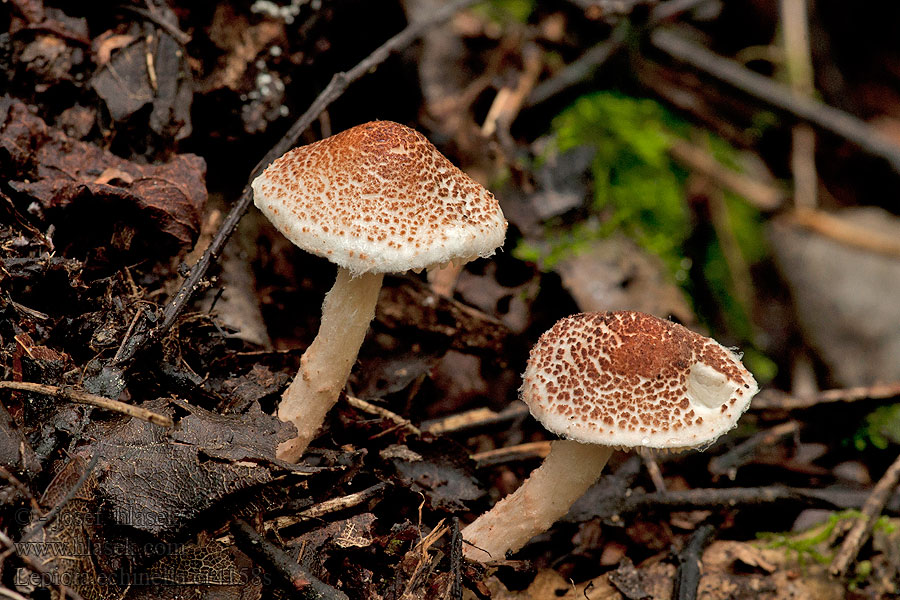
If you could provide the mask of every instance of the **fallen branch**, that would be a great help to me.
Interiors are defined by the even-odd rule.
[[[743,92],[768,103],[822,129],[852,142],[868,153],[885,158],[896,172],[900,173],[900,146],[871,125],[852,115],[833,107],[793,92],[790,88],[752,71],[732,60],[719,56],[700,46],[670,31],[659,29],[652,32],[650,36],[651,43],[662,52],[726,83]]]
[[[69,401],[75,403],[89,405],[123,414],[165,427],[172,427],[174,423],[170,417],[163,415],[132,405],[64,386],[60,387],[43,384],[28,382],[0,381],[0,389],[6,389],[41,394]]]
[[[897,487],[900,480],[900,456],[898,456],[875,486],[864,504],[862,509],[833,559],[829,568],[829,572],[832,576],[841,577],[845,575],[851,562],[856,558],[862,546],[870,536],[877,518],[881,513],[892,491]]]

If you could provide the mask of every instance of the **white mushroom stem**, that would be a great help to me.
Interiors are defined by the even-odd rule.
[[[551,443],[551,450],[541,466],[513,493],[506,497],[464,529],[464,555],[468,558],[482,562],[504,559],[507,552],[518,550],[536,535],[546,530],[555,522],[565,515],[574,502],[583,495],[592,484],[596,482],[613,451],[611,447],[577,442],[569,440],[559,440]]]
[[[374,314],[384,273],[365,273],[354,278],[346,268],[339,267],[335,283],[324,299],[320,326],[317,336],[301,357],[299,372],[283,395],[278,408],[279,420],[293,422],[298,431],[297,437],[280,444],[276,453],[277,458],[291,462],[297,462],[322,424],[327,413],[336,402],[347,380]]]

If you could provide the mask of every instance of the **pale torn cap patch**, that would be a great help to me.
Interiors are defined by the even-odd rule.
[[[543,335],[531,351],[522,386],[522,397],[535,417],[550,431],[572,440],[621,447],[638,447],[674,450],[706,446],[734,427],[758,389],[755,379],[731,350],[680,325],[639,312],[617,311],[579,314],[562,319]]]
[[[405,126],[387,120],[363,124],[317,142],[294,149],[273,162],[252,184],[255,204],[281,232],[297,246],[309,252],[324,257],[356,274],[367,272],[396,272],[433,267],[455,260],[464,261],[492,255],[504,240],[507,224],[496,198],[445,158],[423,135]]]

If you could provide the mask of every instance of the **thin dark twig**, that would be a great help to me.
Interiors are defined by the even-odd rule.
[[[524,107],[531,107],[542,103],[589,77],[619,51],[625,44],[628,38],[631,24],[624,20],[613,29],[608,38],[589,49],[583,54],[552,77],[535,86],[524,103]],[[654,7],[646,25],[651,28],[676,17],[709,0],[670,0]]]
[[[73,499],[90,476],[99,461],[100,453],[96,452],[85,468],[78,480],[60,501],[45,515],[40,518],[38,523],[32,528],[27,531],[19,540],[20,544],[30,541],[36,535],[55,520],[64,507]]]
[[[715,531],[715,527],[709,522],[700,526],[691,537],[683,550],[679,553],[677,574],[674,582],[673,599],[680,600],[696,600],[701,574],[701,558],[703,550],[706,546]]]
[[[868,153],[884,158],[896,172],[900,173],[900,146],[874,127],[854,116],[816,100],[795,93],[788,87],[750,70],[732,60],[720,56],[670,31],[659,29],[651,33],[650,39],[653,46],[676,59],[720,80],[749,95],[762,100],[824,130],[850,141]]]
[[[301,593],[301,598],[329,600],[348,600],[347,595],[323,582],[311,574],[299,564],[288,554],[268,541],[246,522],[237,518],[232,524],[231,531],[238,547],[247,554],[275,571],[294,589]]]

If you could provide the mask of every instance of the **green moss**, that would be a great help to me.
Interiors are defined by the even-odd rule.
[[[900,403],[879,407],[866,416],[865,423],[854,436],[853,441],[854,446],[860,451],[865,450],[869,445],[881,450],[885,449],[892,443],[900,443]]]
[[[502,25],[510,22],[527,23],[535,7],[535,0],[491,0],[475,5],[472,10],[478,13],[496,23]]]
[[[795,559],[802,568],[811,560],[823,564],[827,564],[832,560],[833,551],[828,545],[829,540],[834,532],[836,526],[842,521],[856,519],[861,513],[856,510],[848,510],[840,512],[832,513],[826,522],[803,532],[762,532],[757,534],[758,538],[766,543],[766,547],[775,549],[783,548],[789,557]]]

